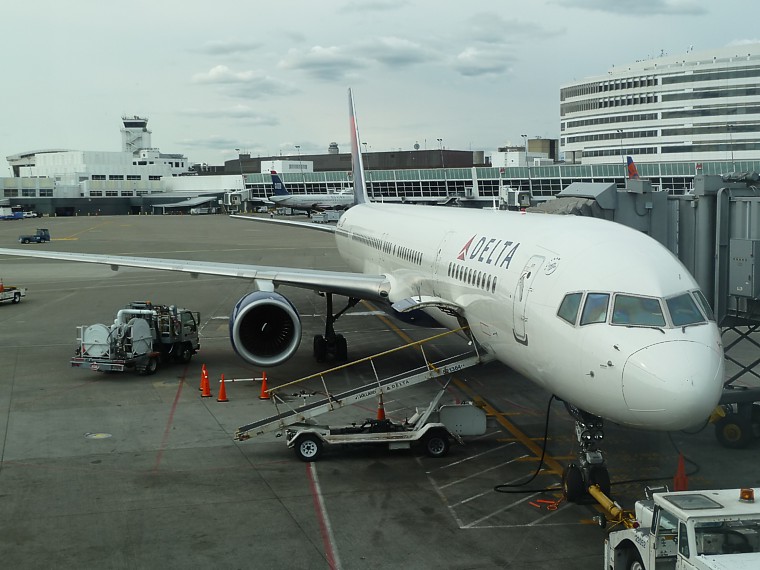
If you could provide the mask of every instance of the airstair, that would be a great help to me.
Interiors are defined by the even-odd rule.
[[[494,359],[491,353],[480,353],[473,342],[473,350],[436,361],[428,360],[422,344],[465,330],[460,328],[414,342],[284,384],[267,390],[277,412],[276,415],[247,424],[238,428],[234,439],[242,441],[254,436],[284,430],[290,426],[308,424],[314,417],[385,394],[430,380],[437,379],[479,364],[483,364]],[[422,366],[384,378],[380,378],[374,361],[397,352],[418,346],[424,361]],[[364,363],[370,363],[375,377],[373,382],[334,394],[328,389],[325,377],[331,374],[349,369]],[[285,391],[317,378],[321,381],[323,391],[319,392],[322,397],[318,400],[306,403],[306,397],[302,406],[292,407],[286,400]]]

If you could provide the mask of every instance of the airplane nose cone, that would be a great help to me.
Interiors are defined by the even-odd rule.
[[[623,374],[623,397],[636,422],[656,429],[676,430],[694,426],[705,420],[717,405],[721,394],[724,375],[724,359],[721,353],[701,343],[689,341],[672,341],[655,344],[631,354],[624,367]]]

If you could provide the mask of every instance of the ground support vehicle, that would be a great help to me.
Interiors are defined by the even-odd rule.
[[[19,236],[18,241],[23,244],[34,243],[42,243],[49,242],[51,238],[50,234],[48,229],[44,228],[37,228],[35,234],[23,235]]]
[[[27,289],[26,288],[11,286],[6,286],[0,281],[0,302],[4,302],[9,301],[15,304],[20,302],[22,298],[26,296]]]
[[[133,369],[139,374],[145,375],[154,374],[160,363],[172,361],[187,363],[200,348],[198,329],[200,318],[199,313],[171,305],[154,305],[150,303],[133,302],[118,312],[113,324],[109,326],[103,324],[83,325],[78,327],[78,344],[75,357],[70,361],[72,367],[86,367],[96,371],[117,372]]]
[[[728,386],[724,391],[720,401],[720,417],[714,420],[716,437],[720,444],[727,448],[738,449],[747,447],[752,441],[760,436],[760,388],[749,388]]]
[[[668,492],[666,488],[647,492],[647,499],[636,502],[635,513],[625,524],[627,528],[610,532],[605,542],[604,570],[717,569],[723,570],[760,568],[760,504],[753,501],[760,489],[739,489]]]
[[[357,445],[382,445],[392,449],[408,449],[414,446],[420,446],[430,457],[443,457],[448,453],[451,439],[463,444],[462,436],[485,434],[487,424],[485,411],[471,404],[446,405],[437,407],[443,391],[442,390],[423,413],[418,412],[410,419],[402,423],[397,423],[385,418],[377,419],[368,419],[361,423],[340,427],[332,427],[324,425],[296,424],[286,430],[286,444],[294,450],[298,458],[308,462],[317,460],[321,456],[324,446]]]

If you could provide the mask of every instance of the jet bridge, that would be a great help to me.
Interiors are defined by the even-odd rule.
[[[481,353],[473,343],[474,350],[433,362],[426,357],[423,344],[465,330],[460,328],[418,341],[315,374],[292,381],[267,390],[276,411],[274,415],[239,427],[235,435],[235,439],[241,441],[251,437],[278,431],[283,431],[290,426],[307,424],[315,417],[390,392],[422,383],[429,380],[439,379],[470,367],[488,362],[494,358],[488,353]],[[382,378],[378,375],[375,363],[378,359],[394,354],[399,351],[419,347],[423,361],[422,365],[403,373]],[[375,378],[372,382],[340,392],[334,392],[329,389],[326,378],[335,373],[350,371],[360,364],[370,364]],[[315,381],[320,384],[321,390],[317,392],[303,391],[288,395],[292,390],[302,389]],[[292,398],[302,399],[301,406],[292,406],[288,400]],[[320,397],[313,401],[308,401],[313,394]]]
[[[752,437],[752,429],[760,431],[760,388],[741,387],[734,384],[740,378],[760,387],[760,279],[760,174],[752,172],[735,172],[723,176],[698,174],[694,179],[693,188],[684,195],[671,195],[667,192],[653,188],[649,180],[629,178],[624,189],[617,188],[614,183],[572,183],[554,199],[528,210],[536,212],[584,215],[602,218],[618,222],[646,233],[670,249],[690,271],[711,303],[722,334],[726,360],[731,364],[722,402],[730,413],[718,426],[718,439],[728,447],[744,447]],[[728,426],[728,436],[720,431],[720,425]]]

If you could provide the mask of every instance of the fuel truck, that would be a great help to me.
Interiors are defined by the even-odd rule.
[[[75,356],[71,360],[71,366],[106,372],[118,372],[132,370],[141,375],[149,375],[155,373],[161,363],[175,362],[187,363],[200,348],[198,329],[200,320],[200,313],[170,305],[155,305],[149,302],[132,302],[123,309],[119,310],[112,325],[98,324],[78,326],[78,341]]]

